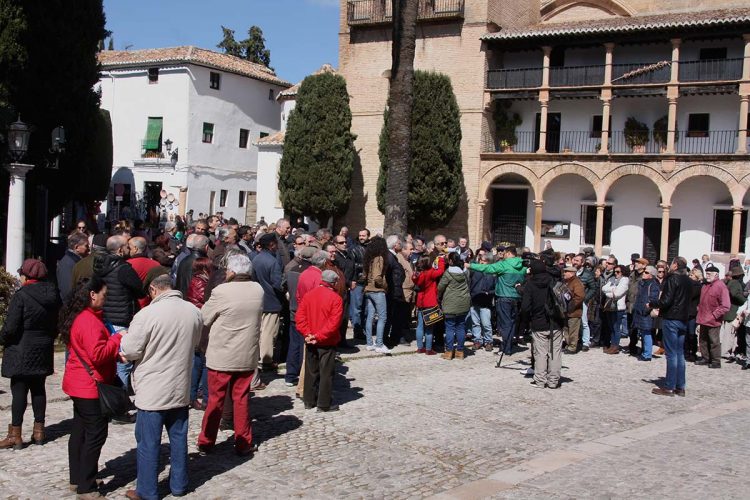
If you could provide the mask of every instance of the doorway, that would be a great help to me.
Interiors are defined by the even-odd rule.
[[[547,113],[547,119],[546,138],[545,145],[547,153],[556,153],[560,152],[561,132],[561,113]],[[539,142],[541,119],[541,113],[536,114],[534,141],[534,151],[539,150]]]
[[[643,229],[643,249],[642,256],[647,259],[653,264],[658,260],[661,246],[661,231],[662,219],[658,218],[644,218]],[[669,262],[679,254],[679,239],[681,223],[681,219],[669,219],[668,247],[667,260]]]
[[[525,245],[527,220],[528,194],[528,189],[524,188],[518,189],[499,188],[493,190],[492,235],[493,243],[506,242],[510,242],[521,247]]]

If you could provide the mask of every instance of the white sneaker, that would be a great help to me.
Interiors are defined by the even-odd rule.
[[[535,371],[533,368],[529,367],[521,370],[521,373],[526,376],[529,376],[534,375]]]
[[[375,351],[376,349],[377,348],[373,345],[366,345],[365,349],[368,351]]]
[[[392,351],[389,348],[384,345],[376,348],[375,347],[375,352],[382,354],[388,354]]]

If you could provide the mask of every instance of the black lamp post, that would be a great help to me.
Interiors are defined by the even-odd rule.
[[[28,125],[21,121],[19,116],[18,120],[10,125],[8,129],[8,151],[10,156],[14,162],[19,162],[25,156],[28,151],[31,129]]]
[[[164,143],[167,153],[170,157],[170,163],[173,169],[175,170],[178,159],[178,148],[172,151],[173,140],[167,139]]]

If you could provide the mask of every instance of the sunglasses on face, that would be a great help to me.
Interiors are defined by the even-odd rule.
[[[615,274],[622,274],[622,271],[618,270],[616,270],[615,272],[614,270]]]
[[[86,228],[86,226],[77,226],[77,229],[81,230],[85,230]]]
[[[443,246],[447,245],[447,242],[439,242],[435,244],[438,246]]]
[[[344,244],[347,242],[344,240],[342,241],[337,241],[334,243],[339,244]]]

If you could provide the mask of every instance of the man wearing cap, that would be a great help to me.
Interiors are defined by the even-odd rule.
[[[306,344],[305,365],[305,378],[303,398],[306,410],[317,406],[319,412],[337,411],[339,406],[331,404],[336,348],[340,338],[339,329],[343,311],[343,301],[334,288],[339,275],[330,269],[322,273],[322,281],[316,288],[308,292],[299,305],[296,316],[297,327]]]
[[[720,334],[721,352],[721,356],[730,362],[734,362],[736,357],[737,341],[736,332],[732,323],[736,317],[738,308],[744,304],[746,300],[743,292],[744,288],[743,280],[744,272],[740,266],[736,266],[729,269],[728,273],[731,277],[726,284],[729,293],[730,301],[730,307],[724,316]]]
[[[84,232],[74,231],[68,236],[67,241],[68,248],[62,258],[58,261],[56,273],[58,288],[61,300],[66,304],[72,295],[74,284],[72,280],[73,269],[76,263],[89,254],[89,242],[88,237]]]
[[[692,284],[687,272],[687,260],[682,257],[676,257],[671,264],[669,273],[662,284],[662,291],[658,300],[649,303],[649,309],[659,309],[659,316],[662,320],[662,332],[667,364],[665,383],[663,387],[657,387],[652,390],[653,394],[665,396],[685,396],[686,377],[685,372],[684,344],[689,314]]]
[[[261,252],[253,259],[253,278],[262,286],[264,293],[264,297],[260,344],[261,369],[265,371],[275,371],[276,365],[273,359],[274,347],[280,326],[280,313],[282,309],[282,267],[276,255],[277,249],[276,233],[266,233],[260,239]]]
[[[576,275],[578,270],[574,265],[563,268],[563,280],[571,295],[568,305],[567,324],[564,329],[564,334],[566,345],[565,350],[566,354],[576,354],[581,324],[581,318],[583,310],[583,303],[585,295],[584,287],[581,281]]]
[[[640,255],[636,253],[631,255],[631,272],[629,277],[628,288],[626,299],[626,307],[628,316],[629,336],[629,354],[635,356],[639,355],[637,346],[639,334],[638,330],[633,323],[633,308],[636,302],[639,291],[640,283],[643,278],[644,271],[649,262],[648,260],[639,256]]]
[[[725,314],[730,310],[731,303],[729,290],[719,276],[720,270],[715,266],[709,264],[706,268],[705,279],[706,283],[701,289],[700,300],[698,306],[696,321],[699,329],[699,347],[701,355],[701,359],[695,361],[695,365],[706,365],[712,368],[721,368],[721,339],[720,332]]]

